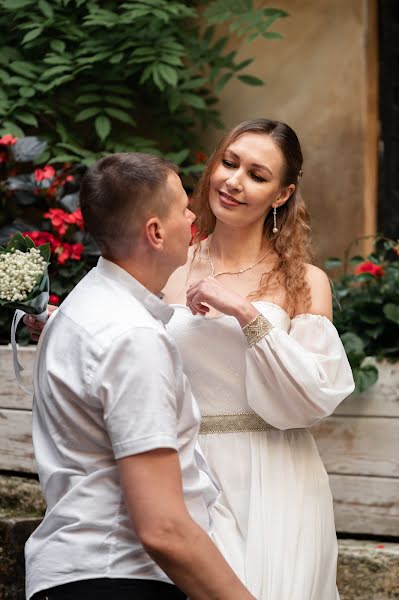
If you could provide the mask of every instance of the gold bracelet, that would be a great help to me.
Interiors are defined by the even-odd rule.
[[[260,313],[259,313],[250,321],[242,328],[242,330],[247,340],[249,347],[251,347],[263,338],[273,329],[273,325]]]

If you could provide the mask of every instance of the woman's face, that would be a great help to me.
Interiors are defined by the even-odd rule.
[[[285,202],[292,193],[295,186],[281,187],[281,178],[284,166],[283,154],[268,134],[248,132],[241,135],[227,147],[221,161],[216,167],[210,178],[210,188],[209,201],[211,209],[217,219],[224,223],[240,227],[250,225],[259,221],[263,222],[271,207],[279,206]]]

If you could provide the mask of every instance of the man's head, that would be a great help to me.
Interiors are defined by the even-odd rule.
[[[116,261],[129,259],[135,252],[138,242],[143,235],[151,234],[150,229],[167,222],[176,201],[182,202],[185,194],[178,176],[176,166],[160,157],[141,153],[117,153],[101,159],[89,168],[82,181],[80,192],[80,203],[86,227],[98,245],[104,257]],[[156,242],[156,231],[152,232]]]

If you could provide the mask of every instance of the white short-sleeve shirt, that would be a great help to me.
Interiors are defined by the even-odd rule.
[[[196,441],[200,420],[200,413],[183,370],[177,346],[164,329],[174,311],[113,262],[100,258],[98,265],[78,285],[47,324],[38,344],[34,375],[33,439],[39,477],[47,505],[45,519],[28,540],[25,551],[27,598],[41,590],[73,581],[101,577],[151,579],[169,582],[168,578],[143,549],[130,523],[119,482],[116,459],[162,447],[174,448],[179,452],[185,501],[192,518],[208,532],[210,528],[210,511],[218,493]]]

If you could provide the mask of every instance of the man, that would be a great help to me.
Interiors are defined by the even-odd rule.
[[[47,504],[46,516],[26,544],[27,596],[36,600],[139,599],[179,599],[188,596],[193,600],[254,599],[227,564],[207,534],[211,526],[210,514],[217,492],[207,472],[200,469],[201,459],[195,446],[200,416],[184,374],[177,348],[163,327],[174,311],[158,298],[171,273],[186,261],[193,214],[188,207],[187,197],[173,166],[159,157],[132,153],[107,156],[89,169],[81,184],[81,207],[87,228],[99,246],[102,255],[97,266],[78,285],[48,322],[38,345],[34,377],[33,439],[41,484]]]

